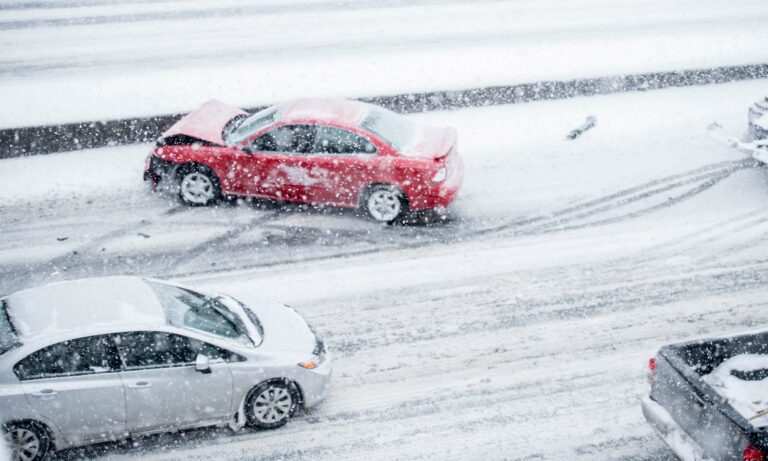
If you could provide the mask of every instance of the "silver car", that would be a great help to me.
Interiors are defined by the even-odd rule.
[[[262,300],[247,306],[229,296],[208,294],[157,280],[133,277],[111,277],[56,283],[20,292],[0,300],[0,420],[17,461],[42,460],[48,451],[167,431],[214,425],[229,425],[235,429],[247,424],[262,428],[275,428],[284,424],[299,408],[317,406],[327,395],[332,366],[322,340],[292,308]]]

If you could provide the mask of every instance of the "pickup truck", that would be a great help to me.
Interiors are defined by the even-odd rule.
[[[663,346],[649,362],[648,380],[651,385],[651,392],[641,400],[643,413],[649,423],[681,460],[712,461],[768,461],[768,331],[721,338],[700,340]]]

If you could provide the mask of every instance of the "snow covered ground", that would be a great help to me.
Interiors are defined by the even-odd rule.
[[[425,226],[379,226],[346,212],[257,204],[233,204],[211,209],[187,209],[170,198],[149,193],[139,177],[148,146],[133,146],[1,161],[0,179],[5,188],[0,231],[0,293],[48,281],[112,273],[135,273],[166,277],[248,298],[265,295],[293,305],[326,336],[335,357],[334,385],[327,402],[277,431],[198,431],[62,453],[58,459],[90,458],[171,460],[180,459],[473,459],[670,460],[673,456],[642,419],[638,398],[647,390],[646,363],[661,344],[702,335],[720,335],[767,324],[768,184],[765,168],[706,137],[704,128],[715,119],[734,134],[745,128],[747,106],[767,91],[768,80],[416,115],[422,122],[457,126],[468,179],[448,222]],[[573,142],[564,136],[589,115],[597,116],[597,126]]]
[[[255,106],[306,95],[358,97],[415,91],[461,89],[492,85],[719,66],[763,63],[768,42],[768,3],[763,0],[547,0],[428,0],[417,2],[406,0],[194,0],[113,0],[106,2],[66,0],[16,0],[0,5],[0,88],[3,92],[0,128],[187,112],[212,96],[240,106]]]
[[[5,439],[0,437],[0,460],[11,460],[11,458],[12,454],[7,445]]]

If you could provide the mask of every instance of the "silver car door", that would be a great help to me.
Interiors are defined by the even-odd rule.
[[[162,332],[143,331],[114,335],[124,366],[121,376],[126,390],[127,424],[128,430],[133,433],[152,432],[168,429],[210,424],[228,420],[234,412],[232,408],[232,379],[228,363],[224,360],[213,346],[205,348],[204,343],[184,336]],[[210,357],[210,373],[202,373],[195,370],[195,360],[200,349]]]
[[[115,438],[125,433],[126,417],[124,389],[118,372],[120,365],[114,346],[109,336],[92,336],[58,343],[37,351],[16,364],[14,370],[21,382],[30,405],[44,420],[56,425],[67,441],[73,443],[96,441]]]

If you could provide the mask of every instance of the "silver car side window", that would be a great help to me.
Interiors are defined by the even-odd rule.
[[[115,342],[121,358],[126,369],[137,369],[182,366],[194,364],[197,354],[192,348],[190,342],[182,336],[163,332],[141,331],[137,332],[123,333],[115,335]]]
[[[185,366],[189,366],[194,364],[198,354],[202,353],[212,360],[241,361],[240,356],[226,350],[199,340],[180,335],[162,332],[143,331],[126,333],[115,335],[115,341],[121,358],[127,370],[153,368]]]
[[[270,130],[251,142],[249,149],[252,152],[268,152],[298,154],[306,154],[311,152],[314,139],[314,127],[310,125],[283,125]]]
[[[14,367],[14,372],[20,380],[51,378],[118,371],[120,367],[113,344],[108,336],[101,335],[87,337],[65,341],[46,347],[31,354],[17,363]]]

